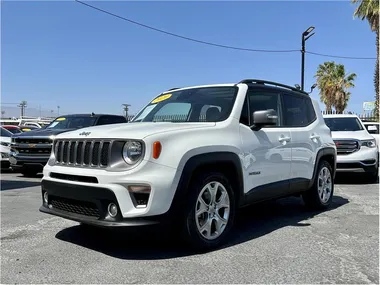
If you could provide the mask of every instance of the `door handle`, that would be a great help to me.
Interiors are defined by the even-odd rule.
[[[312,140],[314,139],[318,139],[321,137],[319,135],[313,134],[310,136],[310,140],[311,138]]]
[[[283,141],[288,142],[292,139],[289,137],[285,137],[283,136],[279,138],[279,142],[285,142]]]

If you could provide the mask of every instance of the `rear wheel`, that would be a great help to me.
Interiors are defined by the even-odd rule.
[[[186,212],[184,232],[184,237],[190,244],[196,248],[206,250],[220,246],[225,240],[233,226],[235,213],[235,198],[233,190],[227,178],[221,173],[212,172],[212,173],[203,174],[196,177],[189,190],[190,191]]]
[[[334,190],[334,181],[332,173],[332,168],[330,164],[325,160],[321,160],[318,166],[317,175],[313,184],[310,189],[306,192],[302,194],[303,201],[307,207],[314,209],[323,209],[328,208],[331,204],[333,196]]]

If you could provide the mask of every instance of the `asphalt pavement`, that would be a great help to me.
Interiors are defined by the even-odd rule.
[[[301,198],[289,198],[248,208],[239,213],[237,223],[229,242],[224,248],[201,254],[190,251],[182,246],[167,232],[143,233],[132,229],[126,232],[96,231],[79,227],[77,223],[38,212],[41,203],[40,178],[25,178],[19,173],[1,173],[1,283],[171,283],[222,283],[226,284],[241,283],[322,283],[379,284],[379,184],[368,184],[359,176],[338,176],[336,183],[333,204],[330,210],[322,212],[313,212],[305,210]]]

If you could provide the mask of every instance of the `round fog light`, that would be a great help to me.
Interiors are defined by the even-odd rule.
[[[45,192],[44,192],[43,196],[45,204],[46,203],[48,203],[48,195],[47,191]]]
[[[108,212],[111,217],[115,217],[117,214],[117,207],[114,203],[110,203],[108,206]]]

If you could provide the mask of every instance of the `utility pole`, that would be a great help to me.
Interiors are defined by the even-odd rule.
[[[27,106],[27,101],[21,101],[21,103],[17,106],[20,107],[21,115],[22,118],[25,114],[25,109]]]
[[[305,43],[307,39],[308,39],[316,33],[309,34],[316,28],[312,26],[302,33],[302,37],[301,56],[301,90],[304,91],[304,77],[305,59]]]
[[[125,117],[127,118],[127,122],[129,120],[128,117],[129,106],[132,106],[129,104],[123,104],[121,105],[125,107],[123,108],[125,113]]]

